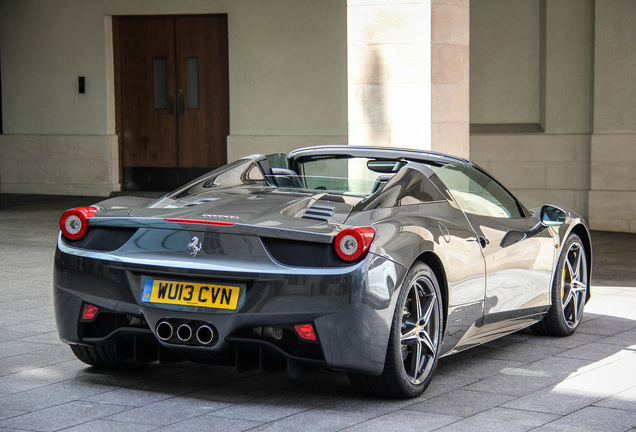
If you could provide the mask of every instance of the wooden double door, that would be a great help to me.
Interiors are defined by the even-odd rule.
[[[124,190],[168,191],[226,163],[226,143],[229,132],[229,96],[227,15],[117,17],[113,19],[117,129],[120,142],[120,162]]]

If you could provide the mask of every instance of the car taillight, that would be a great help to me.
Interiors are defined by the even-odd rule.
[[[342,259],[349,262],[357,260],[363,257],[369,249],[375,235],[375,230],[371,227],[358,227],[354,228],[348,228],[342,231],[336,236],[334,245],[337,255]]]
[[[294,328],[300,337],[305,340],[312,341],[316,341],[317,339],[315,331],[312,324],[298,324],[300,325],[295,325]]]
[[[82,311],[81,319],[86,321],[90,321],[94,319],[97,315],[100,309],[96,306],[89,304],[85,303],[83,308]]]
[[[63,235],[70,240],[80,240],[86,233],[88,225],[88,219],[94,215],[99,210],[94,207],[80,207],[68,210],[63,214],[60,220],[60,228]]]

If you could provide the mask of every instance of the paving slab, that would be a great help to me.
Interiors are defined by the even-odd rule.
[[[471,432],[478,431],[501,432],[523,432],[532,430],[549,423],[557,419],[557,415],[525,410],[518,410],[502,408],[495,408],[451,424],[441,429],[435,429],[441,432]]]
[[[219,417],[211,415],[204,415],[182,421],[152,430],[159,432],[193,432],[212,431],[235,432],[259,429],[261,423],[247,420]]]
[[[617,410],[593,406],[589,406],[540,427],[537,431],[546,432],[560,431],[567,432],[577,431],[586,432],[622,432],[634,430],[636,427],[636,412],[626,413],[622,410]]]
[[[0,431],[140,431],[275,431],[279,430],[318,431],[547,431],[628,431],[636,427],[636,272],[632,265],[636,257],[636,234],[593,232],[595,265],[592,282],[592,295],[579,331],[569,338],[539,337],[525,330],[470,350],[440,359],[438,370],[425,394],[413,400],[388,400],[364,397],[351,387],[345,373],[314,371],[299,379],[290,379],[286,373],[237,373],[234,369],[186,362],[127,371],[101,371],[79,362],[67,346],[57,339],[51,295],[53,257],[60,215],[65,209],[97,202],[101,198],[2,195],[0,214],[0,415]]]

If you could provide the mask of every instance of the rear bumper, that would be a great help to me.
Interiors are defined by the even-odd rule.
[[[68,344],[95,344],[132,338],[134,355],[145,356],[140,350],[150,350],[154,347],[181,358],[214,363],[225,363],[241,350],[253,354],[255,350],[267,350],[296,361],[322,365],[331,369],[378,375],[383,369],[388,339],[399,285],[407,269],[376,255],[369,254],[366,259],[352,266],[332,268],[292,268],[271,262],[255,270],[234,268],[230,270],[182,268],[177,265],[154,265],[117,260],[115,256],[84,250],[76,250],[58,242],[55,260],[53,289],[56,321],[60,338]],[[236,311],[143,303],[141,299],[142,291],[141,282],[144,277],[166,278],[194,282],[244,284],[244,295]],[[208,344],[172,339],[163,340],[157,336],[157,324],[167,321],[175,326],[183,324],[191,325],[194,330],[207,324],[214,330],[214,341]],[[317,333],[317,342],[303,341],[293,330],[294,324],[312,323]],[[81,311],[85,303],[97,306],[103,312],[91,321],[81,321]]]

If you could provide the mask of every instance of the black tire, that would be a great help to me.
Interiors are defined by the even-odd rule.
[[[442,298],[438,282],[432,270],[424,263],[416,262],[408,272],[402,285],[394,313],[383,372],[378,377],[359,374],[349,374],[350,381],[356,388],[370,395],[397,398],[412,398],[421,395],[428,386],[436,369],[441,345],[443,328]]]
[[[140,366],[140,363],[128,360],[122,360],[118,359],[115,353],[114,344],[110,343],[96,346],[76,345],[70,345],[72,351],[78,359],[87,364],[95,367],[109,369],[117,369],[135,367]]]
[[[583,316],[584,307],[588,297],[589,283],[589,274],[587,264],[585,248],[580,238],[575,234],[571,234],[563,244],[554,277],[551,293],[552,304],[546,316],[538,323],[531,327],[534,332],[541,335],[558,336],[568,336],[574,333],[578,327]]]

